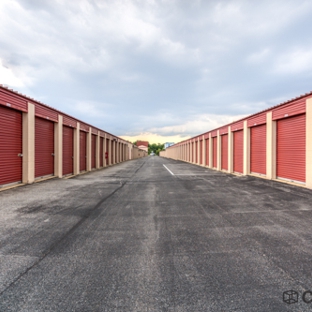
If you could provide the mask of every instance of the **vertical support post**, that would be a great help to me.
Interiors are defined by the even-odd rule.
[[[267,178],[270,179],[276,179],[276,121],[272,121],[272,111],[271,111],[266,114],[267,121],[266,119],[267,123],[266,144],[266,170]]]
[[[87,171],[91,171],[92,163],[92,129],[93,128],[89,127],[89,132],[87,134]]]
[[[221,171],[221,141],[220,130],[217,130],[217,170]]]
[[[213,166],[213,142],[212,137],[210,132],[209,135],[209,168],[212,168]]]
[[[202,139],[202,165],[205,166],[206,166],[206,144],[205,137],[203,134]]]
[[[247,120],[244,121],[243,136],[243,175],[247,175],[250,174],[250,128],[248,128],[247,121]]]
[[[113,148],[112,153],[113,151],[112,155],[113,157],[112,161],[112,164],[115,164],[116,162],[116,144],[115,137],[112,142],[113,144]]]
[[[80,170],[80,124],[81,123],[77,122],[77,128],[74,128],[74,171],[74,175],[79,174]]]
[[[23,132],[22,137],[22,151],[23,155],[22,166],[22,183],[33,183],[35,179],[35,108],[34,104],[28,103],[28,112],[22,114],[22,128]]]
[[[231,126],[229,126],[228,129],[228,171],[229,173],[233,173],[233,132],[231,130]]]
[[[54,123],[55,139],[55,143],[54,141],[55,146],[54,171],[55,171],[54,175],[60,178],[62,178],[63,174],[63,117],[62,115],[58,115],[58,123]]]
[[[106,167],[107,166],[106,161],[106,156],[105,158],[107,147],[107,136],[105,132],[104,136],[103,149],[103,167]]]
[[[96,138],[96,169],[100,168],[100,133],[98,130]]]

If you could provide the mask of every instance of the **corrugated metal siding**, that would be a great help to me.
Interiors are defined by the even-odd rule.
[[[205,146],[206,150],[206,166],[209,166],[209,139],[207,139],[205,140],[206,144],[206,148]]]
[[[233,166],[234,172],[243,173],[243,130],[238,130],[240,131],[235,131],[233,134],[233,154],[234,152],[233,159]]]
[[[219,132],[221,136],[222,135],[229,133],[228,132],[228,126],[227,126],[220,128]]]
[[[86,171],[87,165],[86,167],[87,157],[87,132],[83,131],[80,131],[80,171]]]
[[[96,140],[97,136],[93,134],[92,133],[91,144],[91,169],[96,168]]]
[[[260,114],[259,114],[247,120],[247,126],[250,127],[258,125],[265,124],[266,122],[266,115],[267,113],[265,112]]]
[[[28,101],[20,95],[13,93],[8,90],[0,88],[0,105],[2,105],[13,108],[20,111],[27,112],[28,110]]]
[[[289,118],[281,119],[277,121],[277,166],[276,171],[277,177],[282,178],[289,179],[295,181],[305,182],[305,174],[306,166],[305,162],[306,152],[306,118],[305,113],[301,115],[295,116]]]
[[[73,140],[73,135],[74,133],[73,128],[67,126],[63,126],[63,175],[73,174],[73,159],[74,155]]]
[[[97,135],[98,134],[98,130],[96,128],[92,128],[91,132],[93,132],[91,133]]]
[[[302,98],[287,105],[277,108],[272,111],[272,119],[275,120],[292,116],[305,113],[306,111],[306,98]]]
[[[63,116],[63,125],[72,127],[76,128],[77,126],[77,121],[74,119],[68,116],[64,115]]]
[[[102,137],[100,137],[100,167],[103,167],[104,166],[104,162],[103,158],[104,154],[104,138]]]
[[[217,137],[214,137],[212,138],[213,142],[213,167],[216,168],[217,168]]]
[[[0,172],[0,185],[7,184],[15,182],[22,182],[22,157],[19,157],[18,154],[22,154],[22,113],[18,111],[2,106],[0,106]]]
[[[80,123],[80,130],[87,132],[89,132],[89,126],[83,123]]]
[[[211,137],[216,137],[217,135],[217,130],[215,130],[211,132]]]
[[[231,126],[231,131],[235,131],[243,129],[244,121],[238,121],[240,122],[233,123]]]
[[[206,140],[209,139],[209,133],[205,133],[204,136],[205,141]]]
[[[54,122],[42,118],[36,117],[35,120],[35,176],[36,178],[54,174]]]
[[[228,134],[226,134],[221,136],[221,169],[226,170],[228,170]]]
[[[250,129],[250,169],[251,173],[256,173],[266,175],[266,124],[263,124],[258,126],[252,127]]]
[[[42,118],[52,120],[50,121],[58,122],[58,115],[57,111],[56,111],[51,108],[44,106],[45,105],[36,104],[35,107],[35,115]]]

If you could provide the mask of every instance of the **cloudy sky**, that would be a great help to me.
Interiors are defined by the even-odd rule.
[[[137,138],[146,139],[156,143],[175,142],[210,130],[246,115],[251,114],[312,90],[312,1],[263,0],[259,1],[167,0],[0,0],[0,82],[14,89],[109,132],[133,141]]]

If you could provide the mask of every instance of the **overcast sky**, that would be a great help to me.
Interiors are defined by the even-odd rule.
[[[116,135],[132,140],[139,138],[162,143],[169,141],[177,142],[188,137],[196,135],[305,93],[311,91],[312,65],[312,1],[264,0],[260,1],[134,0],[0,0],[0,82],[14,89]]]

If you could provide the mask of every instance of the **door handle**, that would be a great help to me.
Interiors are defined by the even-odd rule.
[[[51,153],[51,156],[55,156],[55,154],[53,153]]]
[[[16,156],[21,157],[23,157],[23,155],[24,154],[20,153]]]

